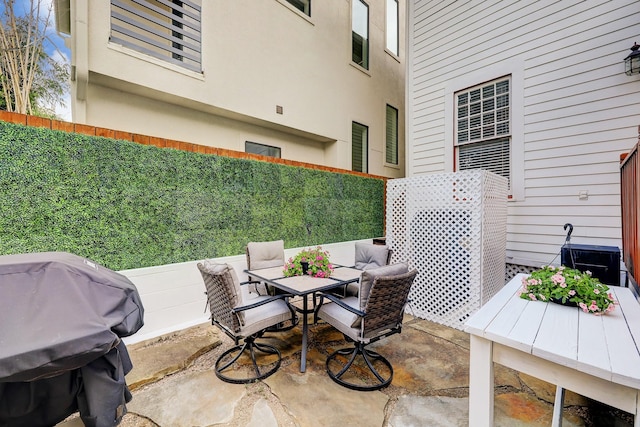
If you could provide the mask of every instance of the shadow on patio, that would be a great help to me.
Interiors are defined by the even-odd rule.
[[[134,398],[127,406],[129,411],[120,425],[125,427],[178,426],[394,426],[468,426],[468,393],[469,335],[458,330],[407,315],[402,333],[371,345],[390,359],[394,367],[394,380],[388,388],[374,392],[356,392],[337,385],[326,374],[324,365],[327,354],[335,348],[346,346],[342,335],[327,324],[319,323],[310,327],[310,348],[306,373],[299,373],[301,331],[299,327],[287,332],[267,335],[283,353],[283,363],[277,373],[263,381],[247,385],[235,385],[222,382],[214,375],[213,366],[218,355],[232,344],[231,340],[207,323],[169,335],[128,346],[135,367],[126,378]],[[496,364],[496,426],[551,426],[555,387]],[[632,417],[569,392],[565,400],[564,426],[632,426]],[[63,423],[64,427],[82,426],[77,418]]]

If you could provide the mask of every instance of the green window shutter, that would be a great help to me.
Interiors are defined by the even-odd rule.
[[[385,159],[386,163],[397,165],[398,163],[398,110],[388,104],[386,107],[386,140]]]
[[[355,122],[352,122],[352,170],[360,172],[368,173],[367,162],[367,155],[368,145],[367,141],[368,137],[368,128],[365,126]]]

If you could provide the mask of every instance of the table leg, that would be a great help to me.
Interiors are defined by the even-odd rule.
[[[565,389],[557,384],[556,389],[556,394],[555,398],[553,415],[552,422],[552,427],[562,427],[562,414],[564,401]]]
[[[475,335],[470,335],[470,370],[469,393],[469,427],[492,427],[494,418],[494,379],[493,356],[493,342]]]
[[[303,318],[302,335],[302,342],[301,357],[300,372],[304,373],[306,370],[306,362],[307,346],[308,324],[308,318],[307,320],[308,312],[308,295],[303,295],[303,307],[302,314]]]
[[[636,390],[636,409],[634,415],[634,427],[640,427],[640,415],[639,411],[640,403],[640,390]]]

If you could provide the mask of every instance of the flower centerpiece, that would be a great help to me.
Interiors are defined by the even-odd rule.
[[[329,277],[334,269],[333,265],[329,262],[329,252],[324,250],[319,246],[313,249],[309,248],[300,252],[294,257],[290,258],[285,264],[283,273],[286,277],[299,276],[307,274],[313,277]]]
[[[520,298],[535,301],[555,302],[560,304],[577,306],[585,312],[597,314],[605,314],[613,310],[616,305],[612,294],[608,292],[609,288],[591,275],[589,271],[585,272],[565,267],[545,266],[535,271],[528,277],[523,278]]]

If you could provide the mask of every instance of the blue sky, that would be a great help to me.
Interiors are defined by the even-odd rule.
[[[70,63],[70,52],[64,43],[64,38],[56,32],[55,25],[55,19],[52,0],[40,0],[41,17],[46,17],[51,7],[51,15],[47,33],[48,39],[45,43],[45,50],[48,55],[59,61]],[[71,121],[71,116],[70,93],[64,99],[65,107],[55,106],[56,113],[60,118],[66,121]],[[14,12],[19,15],[24,13],[29,10],[31,0],[15,0]],[[4,12],[4,8],[0,4],[0,12]],[[37,4],[37,0],[33,1]]]

